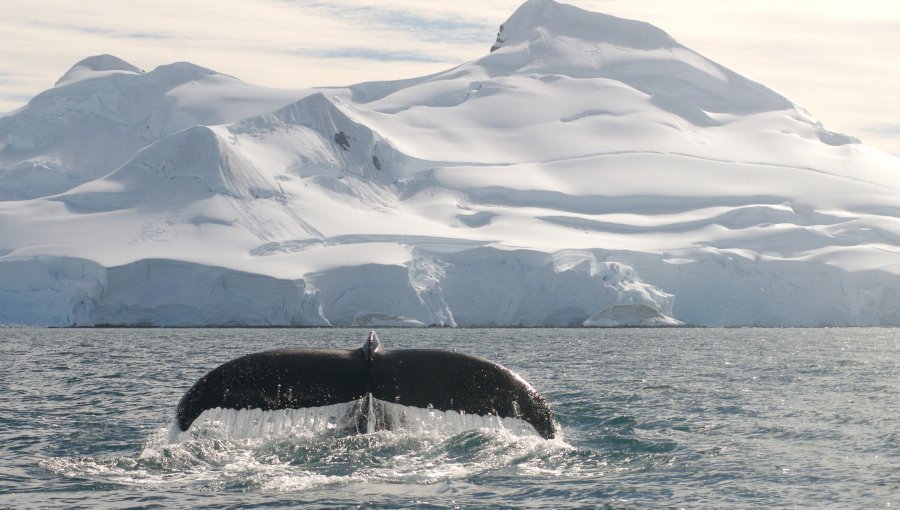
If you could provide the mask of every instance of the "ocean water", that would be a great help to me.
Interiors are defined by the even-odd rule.
[[[211,368],[246,353],[280,347],[359,347],[366,331],[355,329],[2,329],[0,347],[0,503],[1,508],[131,508],[154,507],[237,508],[885,508],[900,505],[900,329],[477,329],[379,330],[385,348],[450,348],[492,359],[520,373],[546,397],[557,414],[563,437],[547,441],[522,424],[414,410],[416,427],[351,436],[334,434],[330,424],[339,410],[294,411],[286,413],[212,412],[185,435],[172,429],[173,410],[184,391]]]

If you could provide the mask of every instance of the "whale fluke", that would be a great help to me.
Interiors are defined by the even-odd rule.
[[[467,354],[450,351],[425,349],[391,350],[381,348],[373,331],[362,348],[351,350],[323,349],[282,349],[250,354],[225,363],[205,375],[188,390],[177,406],[176,421],[181,431],[186,431],[203,411],[214,408],[275,410],[314,407],[351,402],[367,398],[408,406],[506,418],[518,418],[530,423],[543,438],[555,438],[557,428],[553,414],[544,398],[521,377],[499,364]],[[358,426],[357,430],[366,430],[365,426]]]

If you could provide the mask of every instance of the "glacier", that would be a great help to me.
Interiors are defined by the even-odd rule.
[[[696,53],[651,24],[590,12],[551,0],[528,0],[487,39],[484,56],[438,74],[395,81],[297,90],[262,88],[190,63],[173,63],[145,72],[117,57],[99,54],[78,62],[51,88],[0,118],[0,324],[40,326],[273,326],[445,327],[792,326],[900,325],[900,161],[848,135],[829,131],[811,114],[778,93]]]

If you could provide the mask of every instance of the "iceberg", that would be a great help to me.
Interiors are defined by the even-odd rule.
[[[685,324],[666,315],[648,305],[640,303],[624,303],[610,306],[592,316],[582,324],[586,327],[649,327],[680,326]]]
[[[354,327],[376,328],[395,327],[409,327],[414,328],[427,326],[425,324],[417,320],[401,316],[375,312],[359,312],[355,318],[353,324]]]

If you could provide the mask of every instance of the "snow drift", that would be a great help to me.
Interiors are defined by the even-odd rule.
[[[177,63],[146,72],[107,54],[76,63],[52,88],[0,119],[0,324],[65,325],[651,326],[693,325],[750,326],[900,325],[900,160],[827,128],[780,94],[699,55],[654,26],[586,11],[549,0],[528,0],[504,24],[483,57],[429,77],[312,90],[282,91],[258,87],[192,64]]]

